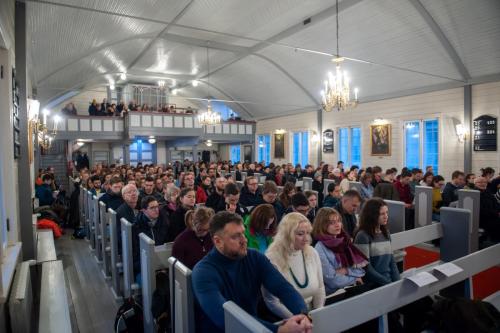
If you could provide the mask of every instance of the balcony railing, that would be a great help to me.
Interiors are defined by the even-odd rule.
[[[135,137],[148,136],[153,135],[159,138],[171,139],[177,137],[191,137],[202,136],[207,139],[234,141],[252,141],[255,130],[255,122],[230,120],[214,126],[201,126],[198,121],[197,115],[189,114],[176,114],[152,112],[130,112],[125,118],[117,117],[75,116],[64,116],[58,126],[58,133],[56,139],[130,139]],[[49,128],[52,128],[53,124],[49,124]]]

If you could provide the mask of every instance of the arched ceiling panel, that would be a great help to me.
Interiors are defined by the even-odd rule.
[[[379,0],[377,1],[364,1],[359,4],[348,9],[339,15],[339,26],[340,54],[344,56],[397,66],[440,75],[461,80],[461,76],[454,64],[430,28],[409,1],[393,0]],[[303,30],[281,41],[282,43],[330,53],[336,53],[336,30],[335,15],[330,20],[326,20]],[[325,58],[326,63],[329,58]]]
[[[120,73],[122,67],[133,59],[147,43],[148,39],[138,39],[133,43],[138,47],[132,49],[125,43],[106,48],[90,56],[83,59],[52,76],[46,81],[38,87],[39,94],[41,98],[49,98],[52,96],[45,96],[44,90],[47,88],[55,89],[62,92],[68,90],[84,85],[91,81],[106,84],[111,80],[118,81],[120,75],[116,74],[104,74],[107,73]]]
[[[207,70],[206,49],[207,48],[182,44],[162,39],[158,39],[142,57],[133,68],[149,72],[171,74],[178,74],[197,75]],[[232,52],[210,49],[209,52],[211,69],[218,67],[227,62],[236,55]]]
[[[51,0],[51,2],[65,5],[89,8],[89,9],[114,13],[122,15],[127,15],[162,21],[169,22],[183,9],[190,0],[105,0]]]
[[[476,77],[500,72],[500,1],[494,0],[448,0],[436,1],[422,0],[423,4],[441,28],[461,58],[470,73],[472,77]]]
[[[266,39],[294,25],[332,5],[332,1],[322,0],[287,0],[279,1],[257,0],[248,1],[246,0],[234,0],[230,1],[220,0],[203,0],[195,2],[192,7],[177,24],[211,30],[259,39]],[[221,42],[228,42],[225,40],[217,40]]]
[[[109,42],[137,35],[161,30],[163,26],[159,24],[121,17],[64,7],[28,2],[28,29],[31,36],[31,43],[30,48],[33,55],[33,65],[35,82],[52,73],[62,66],[80,57],[90,49],[105,45]],[[127,49],[135,49],[138,45],[134,42],[130,42]]]
[[[256,117],[263,117],[276,112],[281,112],[310,107],[316,107],[310,101],[309,97],[293,82],[274,66],[268,62],[258,57],[253,56],[249,56],[218,72],[214,75],[210,77],[210,81],[220,87],[239,100],[251,102],[255,104],[247,104],[249,111]]]
[[[359,87],[361,97],[386,95],[398,91],[407,90],[444,83],[453,82],[446,79],[435,77],[373,65],[345,60],[341,66],[342,70],[346,72],[351,79],[351,88]],[[287,69],[288,73],[301,83],[317,101],[320,101],[324,80],[326,80],[328,72],[335,73],[335,64],[331,62],[330,57],[317,54],[300,52],[280,47],[273,46],[258,52],[280,63],[281,66]]]

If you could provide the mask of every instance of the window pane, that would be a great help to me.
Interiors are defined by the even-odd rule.
[[[299,163],[300,145],[300,133],[293,133],[292,140],[292,163],[294,166]]]
[[[230,160],[235,164],[240,162],[241,160],[240,156],[241,150],[241,146],[239,145],[234,145],[230,146]]]
[[[428,120],[424,121],[424,125],[423,152],[423,167],[432,166],[435,174],[438,174],[438,164],[439,160],[438,158],[439,128],[438,119]]]
[[[264,161],[267,166],[270,162],[270,135],[266,134],[268,135],[259,135],[258,138],[258,146],[257,150],[258,154],[257,153],[258,160],[259,162]]]
[[[359,167],[361,164],[361,129],[358,127],[354,127],[356,128],[351,128],[351,162],[349,166],[353,165],[357,165]]]
[[[338,159],[342,161],[347,164],[349,164],[348,161],[348,128],[340,128],[339,131],[339,152]]]
[[[404,130],[405,132],[405,141],[406,145],[405,150],[405,166],[411,169],[420,167],[420,121],[413,121],[411,122],[406,122]]]
[[[308,152],[309,152],[308,132],[307,131],[301,133],[301,155],[300,162],[302,167],[303,167],[308,164],[309,164],[309,156]]]

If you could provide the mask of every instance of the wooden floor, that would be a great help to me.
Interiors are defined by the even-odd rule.
[[[67,229],[65,235],[55,241],[56,247],[56,251],[58,259],[63,261],[68,297],[68,301],[73,328],[73,333],[81,332],[106,333],[113,332],[113,328],[115,316],[118,309],[118,305],[115,301],[109,287],[109,283],[104,278],[100,270],[101,266],[96,262],[93,252],[90,250],[88,241],[77,239],[71,240],[72,230]]]

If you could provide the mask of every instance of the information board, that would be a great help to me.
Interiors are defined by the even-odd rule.
[[[497,118],[488,115],[484,115],[477,118],[473,120],[473,140],[474,151],[497,151]]]
[[[333,130],[329,129],[328,129],[323,132],[323,152],[326,153],[333,153],[334,151],[334,134]]]

